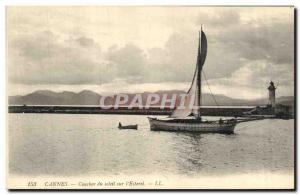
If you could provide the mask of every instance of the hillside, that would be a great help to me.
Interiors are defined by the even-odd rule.
[[[59,92],[55,92],[47,90],[40,90],[30,94],[22,96],[10,96],[8,100],[9,100],[9,105],[24,105],[22,104],[31,105],[99,105],[101,95],[92,91],[86,90],[76,93],[67,91]],[[247,100],[238,99],[232,98],[222,95],[217,94],[214,95],[218,105],[223,106],[246,106],[267,105],[267,99]],[[277,103],[288,105],[294,105],[294,96],[284,96],[282,97],[278,97],[276,100]],[[206,106],[217,106],[214,100],[210,94],[202,94],[202,104]],[[163,94],[167,94],[168,99],[171,99],[172,94],[182,94],[185,92],[177,90],[171,91],[157,91],[156,94],[159,94],[161,98]],[[115,96],[106,99],[106,104],[113,104],[115,100]],[[141,94],[143,103],[145,103],[147,95],[151,93],[145,92]],[[129,98],[130,103],[135,94],[127,94]],[[159,102],[157,105],[161,104]]]

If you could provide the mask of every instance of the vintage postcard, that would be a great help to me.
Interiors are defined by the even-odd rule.
[[[276,7],[251,7],[151,6],[75,6],[8,6],[6,10],[7,84],[7,189],[14,189],[153,189],[295,189],[295,106],[294,6]]]

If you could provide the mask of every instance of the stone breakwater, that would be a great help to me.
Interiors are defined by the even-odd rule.
[[[118,114],[149,115],[169,115],[174,109],[167,107],[162,109],[159,107],[142,108],[136,107],[131,108],[127,107],[120,107],[117,109],[112,108],[110,109],[104,109],[100,107],[94,106],[19,106],[13,105],[15,106],[8,106],[8,113],[43,113],[66,114]],[[251,107],[247,108],[243,107],[205,107],[201,109],[202,115],[211,116],[241,116],[243,112],[248,111],[252,109]]]

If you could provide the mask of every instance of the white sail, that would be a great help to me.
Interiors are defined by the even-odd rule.
[[[204,33],[201,28],[201,33],[199,39],[197,62],[196,68],[191,86],[186,96],[183,104],[182,105],[178,105],[176,109],[173,112],[170,117],[175,118],[184,118],[188,116],[193,115],[197,117],[198,118],[200,118],[201,95],[201,72],[206,58],[207,52],[207,41],[206,37]]]
[[[184,98],[184,102],[182,99],[180,103],[182,105],[178,105],[177,107],[172,113],[170,117],[175,118],[184,118],[188,116],[192,113],[196,116],[198,114],[197,103],[197,99],[198,95],[197,90],[197,75],[198,68],[196,68],[193,80],[191,86],[186,95]]]

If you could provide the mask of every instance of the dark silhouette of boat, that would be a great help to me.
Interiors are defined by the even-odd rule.
[[[117,127],[121,130],[122,129],[132,129],[137,130],[138,129],[138,125],[137,124],[135,125],[127,125],[123,126],[119,121],[119,126]]]
[[[193,79],[191,86],[186,95],[185,100],[185,104],[182,108],[178,107],[172,112],[169,118],[165,119],[160,119],[148,117],[150,125],[150,129],[154,131],[178,131],[210,133],[233,133],[237,122],[235,119],[228,120],[210,121],[203,121],[201,117],[201,79],[202,68],[204,64],[206,58],[207,52],[207,41],[206,36],[201,27],[201,30],[199,34],[199,42],[198,51],[197,62]],[[192,103],[192,107],[189,107],[190,103]],[[187,118],[191,116],[193,118]]]

